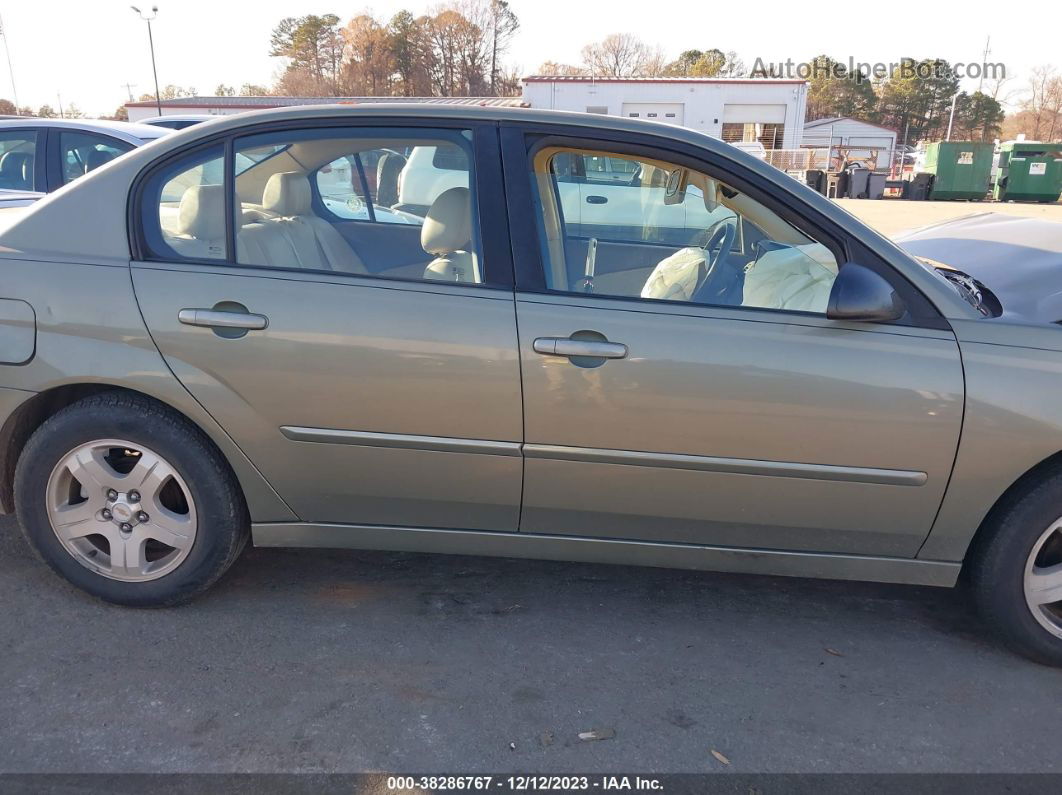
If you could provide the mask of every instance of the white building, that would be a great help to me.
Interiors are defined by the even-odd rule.
[[[871,157],[877,149],[877,170],[890,170],[897,141],[897,132],[891,129],[848,117],[834,117],[815,120],[804,124],[803,139],[803,147],[824,148],[831,147],[835,158],[841,155],[858,158]]]
[[[689,127],[730,142],[760,140],[767,149],[794,149],[800,147],[806,109],[807,82],[794,79],[690,78],[596,78],[585,76],[530,76],[523,79],[523,99],[530,107],[586,112],[653,120]]]

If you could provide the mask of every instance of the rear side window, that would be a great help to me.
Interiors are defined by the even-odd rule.
[[[475,285],[489,283],[484,272],[471,129],[313,127],[233,137],[230,149],[221,143],[175,158],[148,175],[139,192],[143,255],[150,259],[339,273],[387,279],[442,281]]]
[[[36,179],[35,167],[37,150],[37,132],[30,130],[0,131],[0,189],[15,190],[43,190],[43,186],[39,185]]]
[[[60,155],[64,185],[107,163],[135,147],[130,144],[108,136],[89,133],[62,131],[59,136],[60,146]]]
[[[172,162],[149,178],[142,196],[141,218],[149,257],[159,259],[224,260],[226,255],[224,177],[224,149],[219,145]]]

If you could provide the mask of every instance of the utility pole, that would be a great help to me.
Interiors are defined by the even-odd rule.
[[[980,72],[980,76],[978,88],[978,92],[982,92],[985,68],[986,69],[988,57],[990,53],[990,35],[986,37],[986,43],[982,62]]]
[[[953,123],[956,109],[957,99],[959,93],[957,90],[953,97],[950,113],[946,137],[945,141],[950,141],[953,127]]]
[[[59,109],[60,118],[65,118],[61,97],[61,93],[57,91],[58,111]]]
[[[6,33],[6,29],[0,17],[0,37],[3,38],[10,78],[14,104],[16,109],[16,115],[19,115],[19,105],[13,70],[9,44]]]
[[[132,88],[136,87],[136,84],[126,83],[127,84],[122,84],[127,90],[129,103],[134,101],[134,96],[132,90]]]
[[[140,17],[147,25],[155,89],[157,112],[158,116],[162,117],[161,101],[158,82],[155,54],[151,22],[157,17],[158,10],[158,6],[152,6],[150,16],[143,12],[136,6],[130,6]]]

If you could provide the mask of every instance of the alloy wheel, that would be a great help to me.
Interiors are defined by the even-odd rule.
[[[1054,636],[1062,638],[1062,516],[1045,530],[1033,547],[1028,559],[1024,576],[1024,591],[1027,604],[1037,621]]]
[[[106,577],[125,582],[155,580],[176,569],[191,552],[197,532],[197,516],[190,489],[171,464],[152,450],[125,440],[105,439],[86,443],[69,452],[52,471],[47,484],[47,509],[51,526],[61,544],[81,565]]]

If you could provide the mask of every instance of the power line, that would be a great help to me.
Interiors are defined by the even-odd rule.
[[[0,18],[0,37],[3,38],[10,78],[14,104],[16,109],[16,116],[19,112],[19,105],[12,64],[10,49],[6,32],[6,28],[3,23],[2,18]]]

